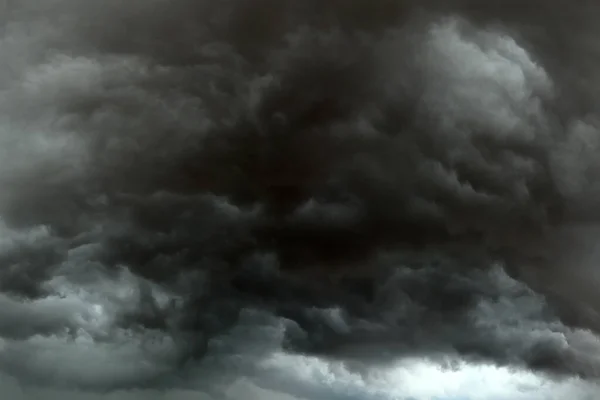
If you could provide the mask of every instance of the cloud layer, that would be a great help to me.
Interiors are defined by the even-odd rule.
[[[3,3],[0,55],[0,371],[28,386],[102,393],[118,390],[202,390],[215,399],[246,383],[282,394],[287,384],[268,360],[310,360],[311,365],[341,365],[349,385],[406,359],[417,360],[404,374],[457,358],[464,368],[519,368],[537,386],[543,373],[564,381],[554,384],[584,399],[600,373],[598,277],[595,246],[598,235],[598,94],[596,4],[529,0],[508,5],[499,1],[245,1],[137,0],[127,1],[24,1]],[[422,394],[398,388],[375,394],[372,381],[343,398],[419,398]],[[316,393],[290,393],[299,398],[321,398]],[[319,378],[311,375],[304,380],[318,385]]]

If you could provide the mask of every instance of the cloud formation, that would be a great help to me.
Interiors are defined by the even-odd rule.
[[[450,357],[467,362],[517,368],[568,379],[570,389],[581,379],[596,380],[600,373],[597,254],[599,188],[596,44],[595,3],[527,0],[508,5],[499,1],[272,1],[56,0],[4,2],[0,35],[0,319],[0,371],[30,386],[83,391],[201,389],[216,399],[243,379],[277,381],[277,369],[260,369],[274,355],[342,365],[361,378],[411,357],[438,363]]]

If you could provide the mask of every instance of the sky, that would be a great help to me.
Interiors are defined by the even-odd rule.
[[[600,7],[595,1],[537,0],[303,0],[46,0],[0,1],[0,388],[11,399],[87,399],[476,400],[594,399],[600,377],[599,255],[600,145],[600,26],[594,21]]]

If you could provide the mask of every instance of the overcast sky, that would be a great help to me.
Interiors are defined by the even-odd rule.
[[[596,22],[600,7],[594,1],[538,0],[354,0],[170,0],[6,0],[0,3],[0,356],[0,389],[9,399],[105,399],[506,400],[593,399],[600,373],[598,271],[600,146],[600,28]]]

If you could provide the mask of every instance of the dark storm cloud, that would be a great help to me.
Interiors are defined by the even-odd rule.
[[[416,354],[436,358],[448,353],[558,373],[597,377],[599,344],[586,329],[597,325],[594,260],[598,163],[596,35],[594,3],[434,1],[277,2],[273,1],[53,1],[42,3],[6,1],[0,44],[0,181],[2,317],[0,367],[27,382],[98,389],[182,385],[193,366],[223,377],[249,371],[261,356],[277,349],[350,361],[358,367]],[[265,340],[252,336],[265,330],[277,333]]]

